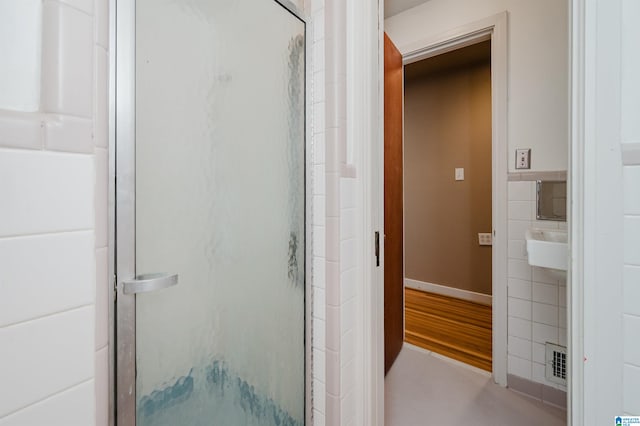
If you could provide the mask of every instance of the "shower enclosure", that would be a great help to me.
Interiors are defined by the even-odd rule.
[[[115,230],[116,316],[115,335],[116,348],[115,415],[117,425],[159,426],[190,425],[303,425],[305,420],[305,64],[305,24],[292,10],[273,0],[118,0],[116,13]]]

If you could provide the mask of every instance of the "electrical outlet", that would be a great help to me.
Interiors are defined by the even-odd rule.
[[[478,233],[478,241],[479,245],[484,246],[491,246],[492,244],[492,234],[490,233]]]
[[[464,168],[455,168],[455,180],[458,181],[463,181],[464,179]]]
[[[530,169],[531,149],[516,149],[516,169]]]

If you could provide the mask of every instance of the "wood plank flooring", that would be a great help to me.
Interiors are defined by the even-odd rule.
[[[492,370],[492,316],[491,307],[480,304],[412,289],[405,287],[405,341],[415,345],[466,363],[488,371]]]

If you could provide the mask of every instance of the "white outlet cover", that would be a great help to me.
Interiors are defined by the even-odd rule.
[[[464,179],[464,168],[455,168],[455,180],[458,181],[463,181]]]
[[[515,169],[530,169],[531,165],[530,166],[531,154],[531,148],[525,149],[516,149],[516,160]]]

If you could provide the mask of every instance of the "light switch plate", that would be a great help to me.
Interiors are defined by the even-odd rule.
[[[492,244],[492,233],[478,233],[478,241],[479,245],[484,246],[491,246]]]
[[[531,164],[531,149],[516,149],[516,164],[515,169],[530,169],[531,167],[530,162]]]
[[[464,179],[464,168],[455,168],[455,180],[458,181],[463,181]]]

